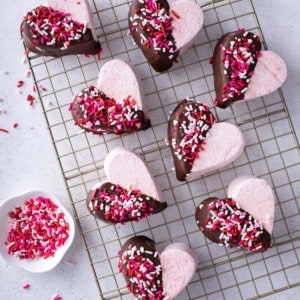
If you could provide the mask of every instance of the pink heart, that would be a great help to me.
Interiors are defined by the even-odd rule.
[[[263,179],[259,179],[252,176],[241,176],[231,182],[228,189],[228,198],[224,199],[213,197],[203,200],[196,210],[195,217],[200,230],[212,241],[230,247],[234,245],[239,246],[253,252],[260,251],[267,251],[271,246],[271,235],[273,227],[275,204],[274,194],[271,188]]]
[[[141,49],[144,55],[153,68],[158,72],[163,72],[170,68],[177,60],[178,56],[187,50],[193,43],[198,34],[202,28],[203,24],[203,13],[199,5],[192,1],[188,0],[178,0],[173,2],[169,5],[168,0],[148,0],[146,1],[134,0],[130,7],[128,19],[131,33],[135,42]]]
[[[244,139],[240,129],[236,126],[226,122],[215,123],[214,117],[206,105],[185,99],[174,110],[170,117],[168,127],[168,140],[172,153],[177,179],[183,181],[187,179],[192,180],[202,175],[224,167],[239,157],[243,150],[244,146]]]
[[[227,33],[220,39],[215,48],[212,62],[213,64],[215,88],[216,92],[215,105],[224,108],[228,107],[232,103],[254,99],[271,93],[278,89],[286,79],[287,75],[287,68],[282,58],[272,51],[261,51],[261,44],[259,36],[239,28],[238,32]]]
[[[93,18],[89,4],[87,0],[80,1],[70,0],[60,1],[48,0],[48,7],[41,5],[26,14],[21,25],[21,32],[24,43],[28,50],[44,56],[50,56],[59,57],[67,55],[82,54],[90,54],[94,55],[100,53],[101,47],[100,42],[98,42],[93,22]],[[64,35],[59,33],[64,32]]]
[[[125,277],[129,291],[139,299],[162,299],[166,296],[166,299],[173,299],[186,287],[196,271],[197,265],[197,258],[194,252],[185,243],[175,243],[168,245],[160,255],[155,248],[155,242],[144,236],[137,236],[126,241],[119,253],[119,271],[123,273]]]
[[[119,59],[115,59],[104,64],[100,71],[98,78],[97,86],[91,86],[82,90],[79,94],[75,96],[74,101],[70,107],[76,125],[87,131],[100,135],[104,134],[113,133],[118,134],[129,133],[149,128],[151,124],[147,116],[147,112],[143,112],[144,106],[144,94],[139,80],[131,66],[127,63]]]
[[[104,163],[104,169],[108,179],[107,181],[103,181],[94,186],[87,196],[87,206],[90,212],[96,217],[102,220],[114,223],[124,223],[128,221],[137,221],[152,214],[158,213],[166,208],[167,204],[163,201],[161,192],[158,188],[148,168],[143,160],[133,152],[120,147],[111,151],[106,157]]]

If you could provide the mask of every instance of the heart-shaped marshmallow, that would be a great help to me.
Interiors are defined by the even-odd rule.
[[[119,254],[119,271],[123,273],[125,277],[129,291],[138,299],[174,299],[187,285],[196,271],[197,265],[197,258],[193,251],[186,245],[182,243],[177,243],[171,244],[165,248],[161,254],[156,251],[154,241],[144,236],[135,236],[124,243]]]
[[[215,48],[213,59],[213,66],[216,97],[214,101],[215,105],[225,109],[232,103],[237,101],[254,99],[271,93],[278,89],[286,79],[287,75],[287,69],[285,64],[281,57],[272,51],[261,51],[261,44],[259,36],[247,31],[241,29],[236,32],[226,34],[220,39]]]
[[[167,207],[167,203],[162,200],[162,196],[160,191],[157,187],[152,176],[149,171],[144,161],[135,153],[119,147],[114,149],[105,157],[104,168],[108,181],[101,182],[93,187],[88,194],[87,203],[88,210],[96,217],[104,221],[115,223],[124,223],[130,221],[137,221],[152,214],[155,214],[163,210]]]
[[[56,1],[58,0],[48,0],[48,6],[40,6],[27,13],[24,17],[21,26],[21,33],[26,47],[31,51],[44,56],[50,56],[59,57],[74,54],[96,54],[100,52],[101,46],[97,39],[90,7],[87,0],[78,1],[74,0]]]
[[[205,104],[198,103],[185,99],[174,110],[170,117],[168,125],[168,141],[171,148],[177,179],[182,182],[187,179],[192,180],[203,174],[211,172],[221,168],[227,165],[233,161],[242,153],[244,146],[244,139],[240,129],[236,126],[225,122],[215,123],[215,119],[213,115]]]
[[[169,5],[168,0],[134,0],[130,7],[128,20],[131,33],[135,42],[141,49],[144,55],[155,71],[162,72],[167,70],[172,67],[174,61],[177,61],[178,55],[186,51],[193,43],[203,26],[203,12],[199,5],[190,0],[178,0],[173,2]]]
[[[151,126],[150,120],[147,117],[147,112],[143,112],[144,106],[144,95],[141,83],[131,66],[127,63],[119,59],[115,59],[104,64],[100,71],[98,79],[97,86],[91,86],[81,91],[78,95],[74,97],[74,101],[70,107],[76,125],[87,131],[100,135],[110,133],[120,134],[134,132],[140,130],[145,130]]]
[[[228,197],[232,198],[239,204],[241,208],[245,210],[262,223],[263,227],[271,234],[272,232],[274,219],[275,207],[275,198],[272,189],[265,180],[261,179],[251,176],[240,176],[231,182],[228,188]]]
[[[241,176],[231,182],[228,189],[228,198],[222,199],[214,197],[206,199],[197,207],[195,215],[197,224],[202,232],[211,240],[216,243],[231,247],[237,246],[253,252],[260,251],[267,251],[271,246],[271,235],[273,226],[275,203],[274,195],[271,188],[264,180],[256,178],[252,176]]]

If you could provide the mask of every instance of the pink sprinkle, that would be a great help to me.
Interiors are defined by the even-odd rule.
[[[31,286],[27,283],[23,285],[23,289],[27,289]]]
[[[57,294],[53,296],[52,299],[53,300],[62,300],[63,298],[59,295]]]

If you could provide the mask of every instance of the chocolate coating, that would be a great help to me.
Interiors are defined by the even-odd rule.
[[[224,93],[224,86],[230,84],[231,78],[233,71],[231,63],[226,71],[224,65],[225,58],[223,51],[224,51],[223,46],[226,50],[230,48],[232,42],[236,41],[238,39],[244,39],[245,42],[251,40],[251,44],[249,46],[248,52],[250,52],[253,63],[250,64],[249,68],[245,77],[240,79],[241,83],[242,81],[246,88],[250,82],[251,74],[254,70],[257,63],[257,58],[261,49],[261,42],[259,41],[259,37],[250,32],[244,32],[243,30],[239,30],[241,31],[228,33],[222,36],[215,47],[213,57],[213,62],[214,82],[215,90],[216,94],[215,105],[221,108],[226,108],[234,102],[239,100],[243,100],[245,92],[239,93],[234,93],[233,97],[228,97],[229,92],[228,91]],[[231,57],[231,54],[227,54]]]
[[[116,125],[112,125],[108,121],[109,115],[109,111],[116,105],[116,101],[106,96],[103,92],[99,91],[96,87],[90,86],[89,88],[83,89],[76,97],[75,95],[74,101],[71,106],[71,112],[76,125],[85,130],[92,133],[100,135],[105,134],[119,134],[130,133],[142,130],[145,130],[151,127],[151,121],[145,117],[144,111],[140,110],[136,110],[135,114],[137,121],[128,126],[124,126],[125,123],[123,121],[121,128],[117,128]],[[85,122],[86,118],[86,113],[84,110],[83,105],[86,100],[85,95],[91,97],[95,103],[95,106],[101,106],[99,101],[108,101],[109,107],[103,111],[101,111],[101,115],[97,108],[97,113],[89,115],[89,122]],[[104,120],[104,121],[100,123],[100,115]],[[123,113],[124,120],[126,118]]]
[[[198,157],[198,152],[204,150],[201,146],[209,130],[214,122],[214,117],[206,105],[185,99],[180,103],[177,106],[172,113],[168,122],[168,138],[171,150],[175,168],[176,176],[179,181],[185,181],[187,175],[191,171],[194,160]],[[187,155],[178,155],[178,149],[180,144],[187,134],[185,128],[189,128],[192,123],[192,130],[188,130],[188,134],[193,136],[197,135],[197,139],[193,139],[193,143],[187,143],[188,147],[185,147],[184,151],[188,150]],[[194,115],[187,115],[187,109],[194,113]],[[190,151],[189,147],[192,146],[194,142],[194,151]],[[197,124],[194,126],[194,121]]]
[[[231,240],[225,241],[221,236],[222,232],[219,228],[219,224],[214,228],[208,228],[209,222],[212,220],[211,215],[212,217],[211,209],[208,208],[212,204],[216,204],[219,200],[224,201],[228,200],[235,203],[233,199],[223,199],[212,197],[201,202],[201,203],[197,208],[195,214],[195,218],[198,226],[200,230],[207,238],[216,243],[231,247],[232,246],[239,246],[243,248],[253,252],[258,251],[265,251],[271,247],[271,236],[264,228],[258,230],[262,232],[260,233],[257,238],[253,238],[251,246],[247,243],[243,245],[239,245],[239,241],[240,243],[243,235],[234,235]],[[255,220],[250,214],[243,210],[244,209],[239,208],[238,210],[246,214],[240,223],[242,229],[246,222],[255,222]],[[215,215],[216,213],[221,210],[215,209],[214,210]],[[226,220],[226,215],[220,218]],[[229,205],[235,210],[237,209],[236,207]],[[228,209],[229,215],[230,213],[230,209]],[[258,249],[255,248],[258,247]]]
[[[145,3],[142,3],[138,0],[134,0],[130,6],[128,19],[130,31],[135,42],[142,51],[144,55],[148,61],[155,71],[159,72],[163,72],[167,70],[172,67],[174,61],[176,61],[179,54],[179,51],[175,48],[175,52],[170,52],[170,49],[164,52],[154,49],[154,47],[149,44],[145,45],[143,39],[141,38],[141,34],[147,39],[149,39],[150,35],[146,28],[141,25],[141,21],[134,19],[135,15],[143,16],[140,10],[145,7]],[[157,0],[156,2],[160,5],[160,9],[164,8],[167,14],[169,14],[170,7],[168,1],[164,0]],[[167,32],[167,39],[175,44],[174,36],[169,32]]]
[[[126,203],[122,202],[122,195],[128,195],[129,191],[109,182],[104,182],[98,189],[89,191],[86,202],[88,210],[97,218],[106,222],[115,223],[125,223],[129,221],[137,221],[152,214],[159,213],[167,207],[167,203],[158,201],[151,197],[141,193],[140,191],[131,191],[131,200]],[[104,194],[112,196],[110,202],[106,201],[103,196]],[[129,205],[134,209],[126,209]]]
[[[63,50],[61,49],[63,46],[63,41],[56,41],[55,45],[40,44],[36,45],[33,41],[34,39],[31,31],[32,27],[24,19],[20,27],[21,36],[26,47],[30,51],[38,54],[44,56],[62,57],[63,56],[69,55],[86,54],[95,55],[99,53],[101,49],[101,45],[99,41],[95,41],[93,37],[91,29],[87,28],[84,34],[77,40],[72,40],[69,46]],[[35,9],[44,8],[46,7],[40,6]]]
[[[122,247],[119,253],[119,271],[122,272],[126,281],[128,290],[137,298],[135,299],[141,299],[145,300],[152,299],[163,300],[162,272],[160,259],[158,254],[155,248],[155,242],[149,238],[145,236],[136,236],[126,241]],[[128,257],[131,257],[130,262],[133,256],[138,265],[139,264],[144,261],[147,264],[153,266],[150,275],[147,271],[142,274],[139,272],[138,280],[136,271],[135,264],[132,269]],[[151,276],[149,281],[147,276]],[[135,247],[136,251],[132,251]],[[150,294],[148,290],[152,290]],[[155,297],[153,297],[155,293]]]

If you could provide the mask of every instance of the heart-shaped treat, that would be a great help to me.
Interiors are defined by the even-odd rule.
[[[234,102],[242,100],[249,100],[266,95],[273,92],[279,88],[287,78],[287,69],[285,64],[281,57],[272,51],[261,51],[261,46],[260,37],[250,32],[239,29],[238,32],[234,32],[226,34],[220,39],[215,48],[212,61],[213,65],[215,89],[216,93],[216,97],[214,101],[215,105],[222,108],[226,108]]]
[[[144,95],[142,90],[140,81],[129,64],[119,59],[115,59],[108,62],[102,67],[99,74],[97,86],[91,86],[82,90],[78,95],[74,97],[74,102],[69,106],[76,125],[87,131],[99,135],[113,133],[118,134],[129,133],[147,129],[152,125],[147,117],[147,112],[143,112],[144,106]]]
[[[112,223],[124,223],[130,221],[138,221],[143,218],[147,217],[151,214],[155,214],[163,210],[167,207],[167,203],[162,200],[162,196],[160,191],[156,186],[155,182],[144,161],[135,153],[119,147],[114,149],[105,157],[104,168],[108,181],[101,182],[92,188],[87,197],[87,206],[89,211],[96,217],[104,221]]]
[[[242,153],[244,146],[244,139],[242,134],[237,126],[223,122],[219,123],[215,123],[215,119],[213,115],[209,110],[208,106],[204,104],[185,99],[174,110],[170,117],[168,125],[168,142],[171,148],[177,179],[182,182],[187,179],[191,180],[196,178],[203,174],[211,172],[221,168],[227,165],[233,161]]]
[[[214,197],[206,199],[197,207],[195,217],[200,230],[211,240],[216,243],[223,245],[227,247],[238,246],[252,252],[265,251],[271,247],[271,235],[273,227],[275,204],[274,195],[270,186],[264,180],[249,176],[240,176],[230,183],[228,190],[228,198],[222,199]]]
[[[92,13],[89,4],[87,0],[78,1],[74,0],[56,1],[58,0],[48,0],[48,6],[41,5],[26,13],[23,19],[20,30],[24,43],[28,50],[44,56],[51,56],[58,57],[75,54],[96,54],[100,52],[101,46],[97,39],[93,23]]]
[[[197,265],[197,258],[193,251],[186,244],[180,243],[173,243],[166,247],[161,254],[156,251],[154,241],[144,236],[135,236],[124,243],[119,254],[119,271],[123,273],[127,283],[128,290],[138,299],[174,299],[187,285],[196,271]]]
[[[194,40],[202,28],[203,24],[203,12],[199,5],[190,0],[178,0],[173,2],[169,5],[168,0],[134,0],[130,7],[128,20],[131,33],[135,42],[141,49],[144,55],[155,71],[162,72],[167,70],[172,67],[174,61],[176,62],[179,54],[181,54],[185,51],[192,45]]]

